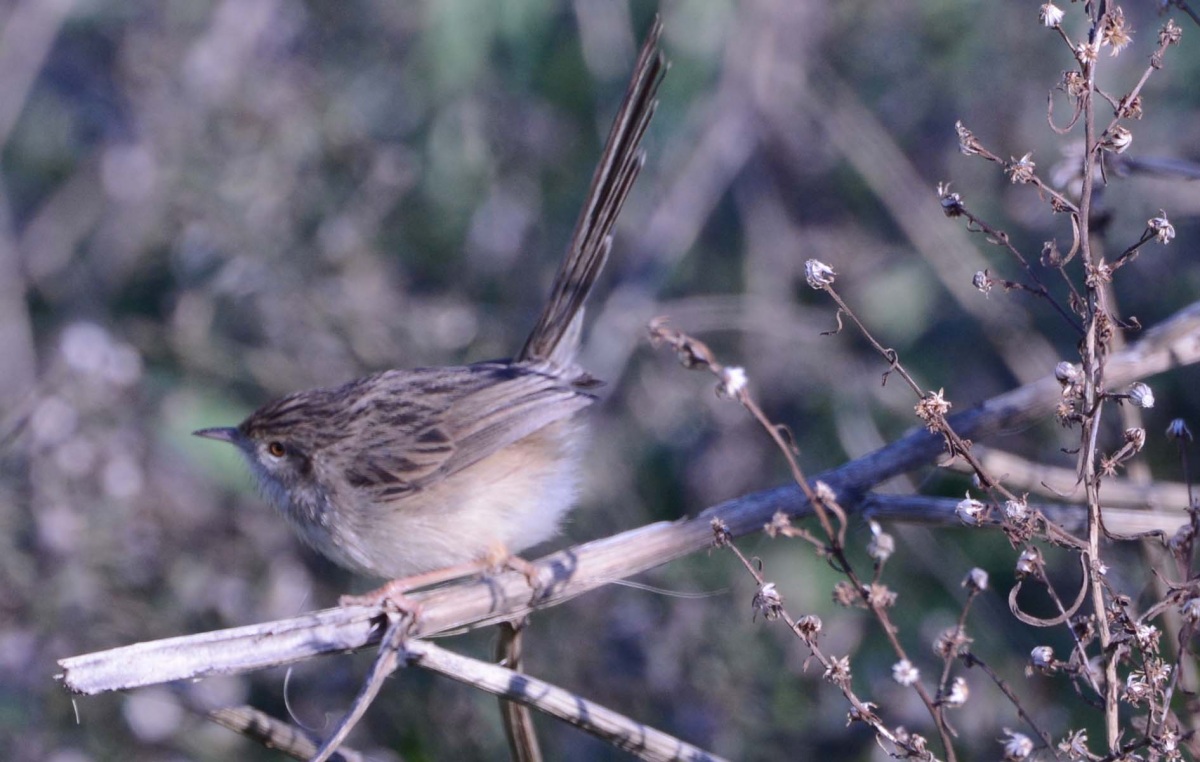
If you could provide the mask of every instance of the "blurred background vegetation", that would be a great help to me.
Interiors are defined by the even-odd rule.
[[[191,438],[193,428],[231,424],[276,395],[381,369],[502,358],[519,347],[548,288],[645,28],[661,10],[671,67],[647,141],[648,162],[620,222],[612,265],[592,305],[582,364],[609,383],[594,409],[586,494],[558,545],[696,513],[713,503],[785,481],[786,470],[764,435],[737,406],[714,399],[711,380],[646,347],[644,323],[660,313],[744,367],[769,414],[791,426],[810,474],[866,453],[913,425],[913,400],[854,335],[821,336],[836,325],[831,304],[803,285],[803,260],[816,256],[836,268],[846,298],[919,377],[962,409],[1074,358],[1073,336],[1046,306],[1020,296],[971,290],[973,271],[1020,278],[1012,262],[941,215],[934,188],[943,179],[1035,259],[1043,240],[1070,234],[1031,190],[958,153],[953,124],[961,118],[993,151],[1056,166],[1074,145],[1046,127],[1046,96],[1071,62],[1061,41],[1037,24],[1038,4],[970,0],[675,2],[552,0],[403,2],[12,0],[0,4],[0,414],[0,754],[16,760],[276,759],[186,710],[249,701],[320,730],[349,705],[372,655],[336,657],[282,671],[72,701],[53,681],[57,658],[124,644],[295,615],[367,586],[305,550],[254,490],[233,450]],[[875,758],[881,754],[861,728],[846,728],[844,703],[782,626],[751,622],[752,579],[717,551],[669,565],[641,581],[701,597],[675,597],[616,586],[536,616],[526,651],[530,672],[735,759]],[[996,533],[895,527],[900,546],[890,568],[905,645],[922,660],[965,596],[958,583],[973,564],[991,570],[996,591],[977,609],[970,634],[1055,734],[1079,722],[1056,679],[1021,677],[1023,659],[1044,634],[1014,626],[1003,602],[1014,554]],[[1180,233],[1174,246],[1153,246],[1116,281],[1121,310],[1149,327],[1200,296],[1196,248],[1200,187],[1176,179],[1114,175],[1103,195],[1104,236],[1118,252],[1164,207]],[[504,753],[495,701],[447,681],[408,670],[391,679],[351,744],[385,759],[499,759]],[[892,656],[867,616],[829,603],[834,574],[802,543],[751,537],[740,545],[763,560],[794,613],[821,613],[832,652],[853,654],[857,689],[885,708],[885,720],[926,733],[928,721],[913,694],[890,681]],[[1200,31],[1183,17],[1184,39],[1149,83],[1130,156],[1200,159]],[[1197,371],[1187,368],[1155,379],[1146,460],[1160,479],[1181,478],[1162,432],[1171,418],[1197,419]],[[972,702],[955,717],[965,756],[998,756],[994,738],[1021,721],[979,673],[968,672]],[[1102,86],[1119,96],[1136,82],[1156,41],[1158,2],[1127,4],[1135,42],[1121,57],[1102,61]],[[989,444],[1067,467],[1075,435],[1048,424]],[[539,725],[550,759],[609,759],[615,751],[548,720]],[[962,496],[966,481],[932,468],[886,488]],[[444,643],[484,657],[492,636],[480,631]],[[1136,598],[1149,576],[1134,566],[1124,580]],[[1078,6],[1068,6],[1067,29],[1080,33]],[[870,537],[859,520],[853,545]]]

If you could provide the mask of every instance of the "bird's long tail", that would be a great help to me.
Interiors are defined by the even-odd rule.
[[[516,360],[545,360],[564,367],[572,363],[578,344],[584,302],[608,259],[612,241],[612,229],[645,158],[639,144],[656,107],[655,95],[668,65],[659,48],[662,25],[657,16],[642,46],[628,89],[607,139],[601,159],[592,179],[588,196],[575,227],[567,253],[554,281],[550,298]]]

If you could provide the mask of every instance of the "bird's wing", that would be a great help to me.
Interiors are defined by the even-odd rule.
[[[363,400],[360,435],[345,440],[359,443],[345,475],[351,486],[376,490],[381,497],[398,496],[430,486],[558,420],[565,418],[594,402],[594,396],[584,390],[589,382],[568,380],[535,364],[513,364],[497,362],[462,367],[396,371],[394,378],[379,377],[389,391]]]

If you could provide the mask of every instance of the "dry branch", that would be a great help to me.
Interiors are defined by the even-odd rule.
[[[619,714],[550,684],[500,666],[461,656],[424,641],[411,640],[403,645],[403,657],[409,665],[418,665],[510,700],[534,707],[569,724],[586,728],[592,734],[639,759],[660,762],[675,760],[688,760],[720,762],[721,758],[647,726],[634,722]]]
[[[534,599],[524,575],[513,572],[410,595],[421,603],[422,613],[412,635],[426,638],[524,616],[539,608],[560,604],[595,588],[634,575],[711,545],[711,520],[719,517],[734,537],[760,530],[778,510],[797,517],[808,512],[799,488],[793,485],[754,493],[710,508],[694,518],[657,523],[554,553],[536,562],[541,588]],[[385,619],[376,610],[365,608],[334,608],[290,619],[137,644],[60,660],[62,683],[75,693],[90,694],[218,674],[238,673],[297,662],[321,654],[352,651],[378,643]],[[1141,340],[1111,358],[1105,375],[1116,387],[1200,360],[1200,302],[1196,302],[1145,334]],[[816,477],[832,487],[845,507],[861,511],[861,500],[871,487],[894,476],[934,462],[942,451],[941,439],[919,429],[870,454]],[[962,437],[979,439],[1050,416],[1060,397],[1059,385],[1051,375],[949,418]],[[951,511],[942,520],[956,521]]]
[[[249,706],[239,706],[214,709],[207,715],[210,720],[267,748],[275,749],[295,759],[308,760],[317,752],[318,744],[309,734]],[[363,762],[364,758],[359,753],[342,747],[331,759],[335,762]]]
[[[976,447],[974,452],[988,473],[996,475],[1011,491],[1040,494],[1056,500],[1071,500],[1082,491],[1075,469],[1053,466],[1029,460],[1013,454],[992,448]],[[1166,509],[1175,514],[1172,518],[1181,522],[1186,520],[1185,511],[1189,502],[1188,485],[1160,480],[1142,483],[1130,478],[1107,478],[1104,483],[1104,501],[1107,506],[1120,507]],[[971,473],[968,469],[956,463],[951,466],[960,472]],[[1110,523],[1106,509],[1106,525]]]

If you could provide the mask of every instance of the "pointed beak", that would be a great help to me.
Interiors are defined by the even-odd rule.
[[[240,433],[237,428],[229,427],[220,427],[218,428],[208,428],[194,431],[192,435],[205,438],[232,443],[236,443],[240,438]]]

